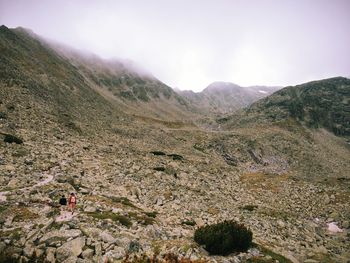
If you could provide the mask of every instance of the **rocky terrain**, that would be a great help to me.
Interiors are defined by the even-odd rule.
[[[126,101],[119,97],[113,98],[98,84],[92,85],[85,72],[67,56],[60,55],[29,36],[1,27],[0,79],[0,262],[143,262],[149,259],[167,262],[283,262],[347,262],[350,258],[349,221],[350,213],[349,190],[350,181],[349,138],[324,125],[312,126],[297,116],[271,120],[272,113],[265,114],[262,100],[245,111],[219,119],[215,129],[206,129],[191,122],[191,116],[198,116],[186,98],[178,99],[172,92],[171,99],[149,97],[150,102]],[[210,255],[192,240],[196,227],[221,221],[232,218],[252,229],[255,246],[246,252],[223,257]],[[58,200],[62,194],[67,195],[72,192],[77,193],[78,205],[73,215],[59,207]],[[348,93],[335,92],[339,96],[326,108],[338,111],[334,106],[343,100],[342,112],[347,112]],[[152,103],[159,105],[169,104],[174,110],[168,119],[163,118],[167,113],[152,107]],[[345,78],[339,85],[348,92],[350,87]],[[274,112],[285,112],[284,108],[277,105]],[[143,104],[141,108],[131,108],[132,103]],[[349,126],[344,121],[341,125],[346,131]],[[289,94],[289,87],[282,91]],[[185,104],[177,103],[184,99]]]

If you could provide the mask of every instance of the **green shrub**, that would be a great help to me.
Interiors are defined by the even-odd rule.
[[[259,207],[256,205],[246,205],[242,207],[240,207],[240,209],[250,211],[250,212],[255,210]]]
[[[182,225],[195,226],[196,224],[196,222],[192,220],[186,220],[181,222]]]
[[[153,153],[151,154],[158,156],[166,155],[164,152],[160,151],[152,151],[149,153]]]
[[[4,112],[0,112],[0,119],[7,119],[7,114]]]
[[[23,140],[13,135],[7,134],[6,135],[5,133],[4,142],[11,143],[22,144],[23,142]]]
[[[234,221],[225,221],[220,223],[206,226],[198,228],[195,232],[194,236],[194,240],[199,244],[204,245],[206,250],[211,254],[216,255],[227,255],[233,252],[237,251],[245,251],[251,246],[252,242],[252,232],[243,225],[238,223]]]

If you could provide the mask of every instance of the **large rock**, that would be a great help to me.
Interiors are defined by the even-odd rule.
[[[115,247],[114,249],[109,251],[105,254],[105,258],[109,260],[119,260],[123,258],[125,256],[126,252],[124,248],[119,247]]]
[[[82,252],[82,248],[84,247],[85,243],[85,237],[79,237],[77,238],[72,240],[64,244],[56,250],[56,257],[58,261],[63,261],[69,258],[74,257],[78,257]]]
[[[23,250],[24,257],[25,256],[29,258],[31,258],[33,256],[34,250],[34,246],[33,248],[32,244],[26,244],[24,249]]]
[[[99,236],[103,242],[105,242],[109,244],[112,244],[116,242],[116,240],[111,234],[106,231],[103,231]]]
[[[82,252],[82,258],[85,259],[90,259],[92,258],[94,254],[94,250],[89,248],[85,250]]]
[[[79,230],[77,229],[74,229],[70,230],[55,230],[47,233],[41,238],[39,242],[49,244],[58,241],[64,241],[70,238],[75,238],[81,235],[83,233]]]
[[[56,250],[55,248],[49,247],[48,249],[47,247],[46,254],[46,262],[50,263],[54,263],[56,262],[55,258],[55,254]]]

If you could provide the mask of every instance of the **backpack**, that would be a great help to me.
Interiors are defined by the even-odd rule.
[[[76,197],[75,196],[71,196],[70,199],[70,203],[76,203]]]

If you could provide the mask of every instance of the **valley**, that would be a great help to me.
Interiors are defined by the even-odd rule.
[[[197,95],[178,93],[155,78],[120,62],[107,62],[97,58],[83,57],[74,51],[58,48],[24,29],[9,29],[2,25],[0,32],[0,247],[2,262],[129,262],[142,262],[156,258],[165,262],[178,262],[166,259],[171,255],[182,262],[330,262],[348,262],[350,255],[350,201],[350,146],[349,141],[350,79],[338,77],[281,89],[273,87],[262,93],[253,88],[247,93],[241,86],[219,94],[213,89]],[[244,252],[223,257],[210,255],[192,239],[196,227],[231,219],[244,224],[252,230],[255,246]],[[66,220],[60,216],[59,198],[72,192],[77,193],[77,212]],[[6,134],[20,138],[24,143],[5,142]],[[227,92],[233,96],[238,91],[241,104],[227,98]],[[329,227],[332,222],[340,228],[339,232]],[[322,102],[316,98],[322,93]]]

